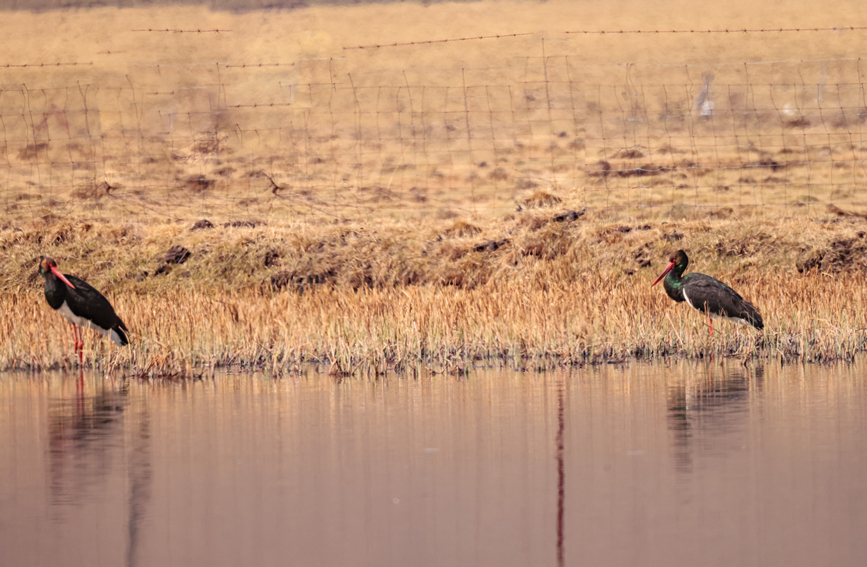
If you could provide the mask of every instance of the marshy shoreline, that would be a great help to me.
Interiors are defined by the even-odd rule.
[[[62,271],[85,279],[108,297],[131,331],[132,348],[116,349],[92,331],[85,333],[85,365],[140,377],[195,376],[213,367],[244,366],[282,374],[311,362],[326,365],[337,375],[432,370],[459,374],[476,365],[500,365],[531,370],[637,359],[729,357],[808,362],[848,361],[867,348],[867,277],[867,222],[861,217],[832,214],[822,217],[697,219],[677,221],[608,216],[603,212],[557,208],[555,203],[545,203],[497,218],[427,217],[366,221],[338,219],[143,222],[55,220],[1,228],[0,243],[3,253],[0,286],[5,297],[0,314],[0,370],[75,368],[70,327],[45,304],[37,264],[42,255],[54,258]],[[760,309],[766,324],[764,333],[722,322],[711,340],[704,317],[649,285],[664,268],[667,254],[680,247],[689,252],[690,270],[708,274],[729,284]]]

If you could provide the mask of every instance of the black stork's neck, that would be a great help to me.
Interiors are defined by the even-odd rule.
[[[664,280],[664,288],[668,296],[676,302],[682,302],[686,299],[683,294],[683,274],[687,267],[689,260],[685,253],[681,251],[677,255],[674,260],[675,264],[666,276]]]
[[[46,280],[44,290],[45,297],[49,305],[55,310],[60,308],[66,299],[67,287],[60,279],[50,272],[42,273]]]

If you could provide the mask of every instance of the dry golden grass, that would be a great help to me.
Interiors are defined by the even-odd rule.
[[[640,210],[657,218],[679,217],[684,204],[727,214],[727,208],[816,215],[815,201],[861,209],[867,174],[861,166],[864,116],[859,64],[867,35],[860,31],[726,34],[593,35],[565,34],[569,30],[839,27],[841,14],[860,14],[860,4],[848,0],[827,11],[807,2],[767,3],[741,1],[698,7],[685,0],[652,3],[618,0],[597,5],[561,0],[546,3],[503,1],[425,5],[401,3],[242,13],[214,12],[202,7],[109,8],[41,13],[10,12],[0,23],[5,40],[0,47],[0,114],[4,115],[0,162],[3,219],[16,222],[65,215],[108,220],[118,215],[170,219],[308,216],[372,221],[406,215],[501,215],[540,190],[564,201],[564,206]],[[531,34],[514,38],[358,50],[346,47],[511,33]],[[699,116],[693,105],[706,73],[713,73],[714,118]],[[223,29],[221,34],[134,32],[143,29]],[[76,66],[18,67],[13,65],[60,62],[88,63]]]
[[[87,332],[86,364],[119,368],[126,373],[189,375],[217,365],[243,364],[283,373],[305,362],[316,362],[346,371],[401,371],[424,366],[453,371],[491,364],[530,368],[624,360],[628,358],[733,356],[812,361],[848,359],[865,348],[867,323],[867,240],[862,219],[761,219],[612,223],[586,214],[569,216],[558,210],[533,209],[498,220],[475,218],[421,223],[401,221],[378,225],[278,223],[255,227],[190,229],[190,224],[152,225],[128,222],[39,225],[0,232],[0,287],[5,297],[0,314],[0,369],[67,367],[74,365],[69,325],[46,305],[36,271],[39,255],[54,256],[63,271],[85,278],[109,297],[132,332],[133,347],[109,352],[106,340]],[[689,251],[692,269],[723,279],[760,308],[766,323],[764,333],[721,322],[711,342],[704,317],[649,285],[664,266],[667,252],[679,246]],[[166,264],[163,256],[173,245],[185,247],[191,254],[183,264]]]

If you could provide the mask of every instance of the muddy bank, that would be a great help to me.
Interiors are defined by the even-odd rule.
[[[286,290],[300,292],[321,287],[357,289],[429,285],[471,289],[492,281],[534,281],[541,285],[558,285],[589,277],[653,278],[669,252],[681,247],[689,252],[692,270],[737,280],[752,272],[783,270],[794,274],[860,272],[867,269],[867,220],[854,217],[779,220],[757,219],[724,219],[672,222],[639,221],[610,223],[583,210],[548,208],[522,210],[497,221],[468,218],[417,222],[399,221],[369,225],[358,223],[277,223],[254,219],[229,223],[211,223],[208,219],[176,224],[64,222],[0,227],[0,290],[42,285],[35,275],[39,257],[53,256],[64,269],[103,288],[145,292],[171,287],[209,286],[227,289],[259,289],[270,294]]]

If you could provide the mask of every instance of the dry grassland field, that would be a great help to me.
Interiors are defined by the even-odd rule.
[[[414,371],[427,367],[456,373],[487,363],[537,368],[661,356],[735,356],[817,361],[850,359],[865,346],[865,302],[867,100],[862,85],[867,31],[841,27],[867,25],[863,4],[845,1],[820,9],[808,2],[480,2],[453,4],[394,3],[235,12],[176,6],[4,12],[0,24],[0,207],[1,369],[74,367],[70,327],[46,305],[36,270],[40,256],[53,257],[64,272],[82,277],[107,294],[132,331],[133,347],[109,352],[106,341],[87,331],[85,364],[146,376],[189,376],[219,365],[246,364],[284,373],[312,361],[336,373]],[[764,333],[720,322],[711,339],[704,318],[649,286],[678,247],[688,251],[692,270],[721,278],[758,306],[766,319]],[[583,31],[807,28],[835,30],[667,34],[569,33]],[[383,47],[370,46],[495,35],[510,37]]]

